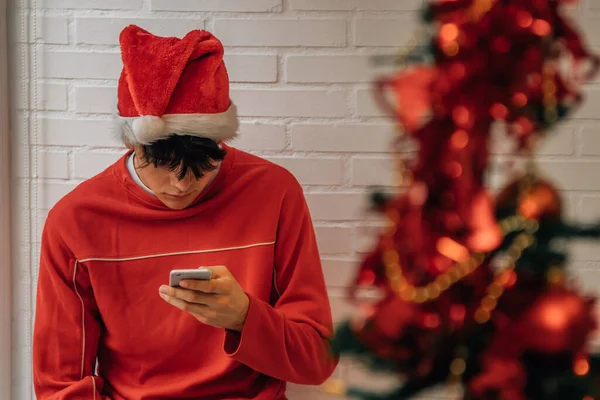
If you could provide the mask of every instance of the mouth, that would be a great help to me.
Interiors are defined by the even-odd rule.
[[[190,196],[193,193],[181,194],[176,195],[165,193],[166,196],[173,199],[182,199]]]

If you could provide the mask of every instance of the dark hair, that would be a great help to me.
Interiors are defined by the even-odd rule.
[[[142,145],[142,152],[141,157],[148,165],[151,164],[155,167],[165,167],[172,171],[178,171],[180,180],[186,176],[190,169],[197,179],[201,178],[205,172],[211,171],[216,168],[215,163],[223,160],[225,156],[226,151],[220,147],[218,143],[210,139],[186,135],[174,135],[147,145]]]

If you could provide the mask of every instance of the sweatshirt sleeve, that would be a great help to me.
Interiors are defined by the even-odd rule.
[[[104,380],[94,375],[94,370],[100,331],[99,315],[93,295],[87,271],[77,263],[72,253],[64,243],[56,229],[57,223],[50,213],[42,237],[33,342],[33,375],[36,398],[40,400],[68,400],[83,399],[106,400],[110,398],[101,394]]]
[[[333,330],[331,311],[313,226],[301,186],[297,183],[285,196],[282,204],[275,248],[275,283],[279,297],[272,305],[251,295],[246,322],[241,333],[227,331],[224,349],[231,357],[257,371],[274,378],[297,384],[314,385],[321,384],[331,376],[337,364],[337,360],[332,356],[327,340],[331,337]]]

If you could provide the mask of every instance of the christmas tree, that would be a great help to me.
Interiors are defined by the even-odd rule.
[[[407,188],[401,193],[375,193],[373,204],[390,222],[375,247],[361,264],[348,297],[362,306],[363,313],[341,325],[331,343],[335,354],[356,357],[374,370],[390,371],[402,377],[404,383],[391,393],[370,393],[334,385],[337,392],[363,399],[407,399],[438,384],[459,386],[462,399],[600,400],[600,355],[592,353],[590,341],[596,327],[593,298],[584,297],[567,279],[568,253],[557,244],[566,239],[600,238],[600,225],[578,226],[564,220],[562,200],[556,186],[537,170],[533,155],[539,142],[553,133],[553,128],[584,101],[578,85],[595,75],[600,60],[588,52],[576,29],[563,14],[567,0],[448,0],[431,2],[423,12],[424,41],[402,58],[402,68],[395,74],[375,82],[375,99],[397,119],[399,137],[409,137],[418,144],[418,158],[409,166],[398,156],[399,187]],[[492,193],[486,184],[492,127],[502,126],[527,168],[501,191]],[[374,301],[359,295],[364,287],[377,290]]]

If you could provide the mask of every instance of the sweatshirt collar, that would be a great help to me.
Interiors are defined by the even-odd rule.
[[[149,189],[145,190],[136,180],[130,172],[127,164],[130,158],[133,154],[133,150],[129,150],[114,164],[113,169],[114,173],[117,178],[133,196],[136,199],[145,204],[149,208],[168,211],[176,211],[170,209],[161,202]],[[220,165],[219,169],[211,182],[198,196],[192,204],[186,210],[179,210],[185,212],[187,210],[194,210],[202,207],[202,205],[216,195],[224,186],[230,173],[233,168],[236,150],[223,143],[222,144],[223,149],[226,150],[226,154]]]

